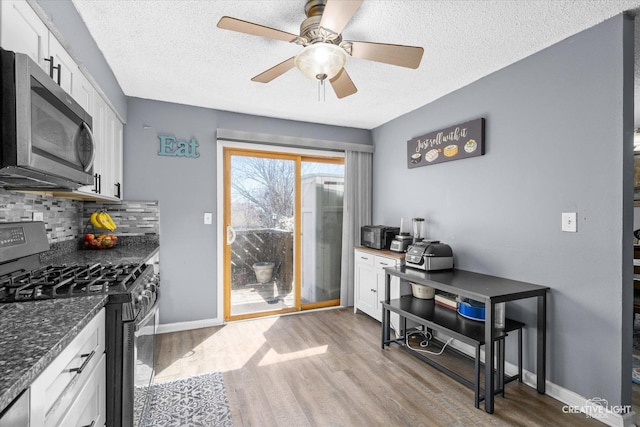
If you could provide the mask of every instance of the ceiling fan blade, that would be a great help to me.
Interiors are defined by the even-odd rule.
[[[357,89],[352,81],[350,77],[343,67],[340,72],[330,80],[332,87],[338,98],[342,98],[356,93]]]
[[[330,30],[338,34],[342,33],[343,29],[361,5],[363,0],[328,0],[324,8],[320,23],[320,26]]]
[[[252,78],[251,80],[256,82],[267,83],[278,77],[288,71],[295,66],[294,61],[295,57],[292,57],[275,66]]]
[[[420,64],[424,50],[422,47],[409,46],[366,42],[352,42],[351,56],[359,58],[416,69]]]
[[[272,28],[249,22],[226,16],[223,16],[220,20],[217,25],[220,28],[258,36],[290,42],[294,41],[298,36],[294,34]]]

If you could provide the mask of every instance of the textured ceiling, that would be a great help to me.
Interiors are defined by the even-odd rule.
[[[252,77],[298,53],[302,49],[298,45],[216,28],[217,20],[226,15],[297,34],[304,17],[304,0],[232,0],[198,1],[72,0],[111,67],[125,94],[131,96],[272,117],[370,129],[415,109],[572,35],[625,11],[640,7],[640,0],[549,0],[545,1],[497,0],[432,1],[366,0],[342,33],[344,39],[420,46],[425,48],[421,66],[416,70],[349,57],[345,67],[358,89],[357,94],[337,100],[330,86],[326,87],[326,100],[319,103],[317,83],[307,79],[295,68],[267,84],[251,82]]]

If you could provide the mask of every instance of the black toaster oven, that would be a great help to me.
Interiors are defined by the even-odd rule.
[[[366,225],[361,227],[361,246],[377,249],[389,249],[392,241],[400,231],[400,227],[393,227],[381,225]]]

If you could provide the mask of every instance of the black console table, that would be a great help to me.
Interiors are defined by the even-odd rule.
[[[464,328],[457,330],[435,316],[420,323],[433,326],[450,333],[455,337],[466,338],[475,342],[478,349],[480,344],[493,343],[490,345],[485,345],[485,383],[484,403],[486,413],[494,413],[494,397],[496,390],[494,377],[495,363],[494,358],[495,352],[493,344],[497,342],[500,350],[506,331],[518,329],[518,325],[512,321],[506,322],[506,327],[501,329],[493,327],[495,315],[495,304],[509,301],[537,297],[537,338],[536,353],[537,375],[537,391],[545,394],[546,362],[546,297],[549,287],[456,269],[435,271],[424,271],[401,266],[386,268],[385,294],[383,303],[382,332],[382,347],[396,341],[390,339],[390,311],[398,312],[404,318],[408,317],[414,320],[420,320],[410,308],[412,297],[389,301],[391,276],[395,276],[401,279],[476,300],[485,304],[484,338],[478,334],[478,328]],[[498,366],[500,382],[502,382],[503,367]],[[503,353],[497,356],[504,357]],[[472,324],[477,322],[469,320]]]

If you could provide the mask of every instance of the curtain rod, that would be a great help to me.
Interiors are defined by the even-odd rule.
[[[374,145],[362,144],[330,140],[325,140],[309,138],[270,134],[250,132],[237,130],[217,128],[217,139],[226,141],[255,143],[303,148],[319,149],[331,151],[357,151],[374,153]]]

